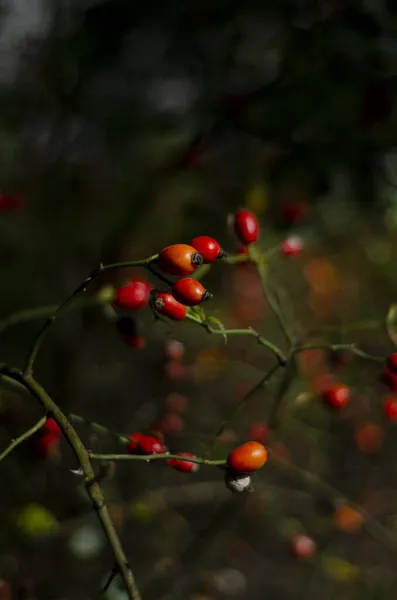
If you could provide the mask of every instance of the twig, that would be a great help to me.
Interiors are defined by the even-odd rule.
[[[253,328],[239,329],[225,329],[212,327],[209,323],[191,314],[186,314],[187,319],[200,325],[210,334],[228,336],[248,336],[255,337],[260,345],[262,345],[269,349],[275,355],[281,366],[285,366],[287,359],[285,355],[280,348],[265,338]]]
[[[31,350],[28,355],[24,372],[25,376],[30,376],[33,372],[33,368],[35,360],[42,344],[48,334],[50,328],[56,321],[79,296],[84,294],[89,286],[97,277],[101,273],[107,270],[130,267],[147,266],[157,258],[157,254],[146,259],[106,265],[101,264],[90,274],[86,280],[82,282],[70,296],[62,303],[55,310],[47,319],[36,338]]]
[[[146,462],[152,462],[160,460],[176,459],[203,465],[220,467],[226,465],[226,460],[210,460],[198,457],[185,457],[178,454],[165,453],[161,454],[140,455],[126,454],[102,454],[89,452],[89,458],[93,460],[115,461],[124,460],[128,460]]]
[[[109,429],[106,427],[96,422],[91,421],[83,417],[76,414],[71,413],[69,416],[70,420],[79,423],[83,424],[87,427],[91,428],[99,433],[111,436],[112,437],[121,443],[128,443],[128,437],[117,432]]]
[[[373,517],[360,505],[350,501],[342,492],[325,482],[316,475],[310,472],[300,468],[287,461],[272,455],[270,459],[271,463],[291,477],[314,490],[316,490],[333,501],[342,500],[346,501],[351,507],[360,512],[364,519],[364,526],[369,535],[385,547],[394,552],[397,552],[397,540]]]
[[[38,422],[25,432],[21,435],[12,441],[9,445],[0,455],[0,462],[4,460],[11,452],[23,442],[31,437],[38,431],[43,427],[46,422],[47,418],[48,417],[44,416]]]
[[[228,424],[235,419],[238,415],[247,405],[249,401],[273,376],[280,368],[282,364],[277,363],[247,392],[243,398],[239,403],[236,408],[232,411],[228,418],[223,421],[215,434],[213,442],[211,447],[216,443],[217,439],[221,436],[225,429]]]
[[[347,351],[363,359],[378,362],[384,363],[386,359],[380,356],[371,355],[361,350],[355,346],[352,342],[351,344],[317,344],[306,346],[298,346],[293,349],[293,354],[313,350],[323,350],[321,349],[332,351]]]
[[[261,255],[257,256],[255,250],[250,247],[249,250],[251,259],[256,265],[259,277],[260,277],[262,287],[268,303],[272,310],[289,344],[292,345],[293,341],[293,336],[285,319],[281,311],[277,301],[274,297],[272,292],[268,284],[267,277],[266,265]]]
[[[109,544],[112,549],[117,566],[126,588],[129,600],[141,600],[140,594],[120,541],[109,514],[101,488],[96,480],[95,473],[92,467],[89,454],[72,425],[66,416],[48,394],[32,376],[27,376],[17,369],[1,366],[1,372],[24,386],[41,404],[57,423],[73,451],[83,473],[86,488]]]

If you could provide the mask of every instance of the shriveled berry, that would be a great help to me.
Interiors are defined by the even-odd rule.
[[[304,243],[302,239],[298,236],[291,236],[283,240],[281,245],[284,256],[289,257],[294,256],[300,253],[304,248]]]
[[[174,320],[182,320],[186,317],[187,311],[186,306],[182,304],[175,299],[173,295],[167,292],[158,292],[154,297],[154,305],[156,310],[160,313]]]
[[[191,245],[202,255],[204,264],[208,264],[213,262],[217,259],[226,257],[227,253],[223,250],[221,248],[218,242],[214,239],[208,236],[197,236],[191,240]]]
[[[172,275],[185,276],[192,274],[197,268],[203,264],[203,257],[194,247],[186,244],[176,244],[164,248],[160,253],[157,260],[159,268],[163,271]]]
[[[241,209],[236,212],[234,220],[234,226],[235,232],[237,236],[242,244],[247,245],[257,242],[259,237],[260,227],[259,222],[256,216],[252,212],[245,209]]]
[[[115,295],[114,304],[119,308],[129,310],[137,310],[147,305],[152,287],[150,283],[144,279],[133,279],[125,285],[117,289]]]
[[[213,295],[205,289],[203,285],[198,281],[192,278],[182,278],[175,282],[172,289],[172,293],[175,299],[186,306],[194,306],[199,304],[204,301],[212,299]]]
[[[227,461],[228,467],[234,471],[242,473],[247,473],[255,471],[261,468],[267,461],[267,449],[261,444],[254,441],[250,441],[234,449],[229,455]]]
[[[340,384],[328,389],[322,394],[323,400],[327,405],[333,408],[341,409],[349,402],[350,398],[350,391],[348,387],[344,385]]]
[[[251,490],[251,479],[250,475],[225,471],[224,481],[226,486],[230,491],[237,492],[243,492]]]
[[[199,464],[190,461],[173,458],[168,460],[168,466],[182,472],[190,473],[195,472],[199,469]],[[189,458],[197,458],[193,454],[185,452],[178,452],[178,456]]]
[[[138,449],[139,453],[147,455],[156,454],[163,454],[167,452],[167,450],[163,443],[157,438],[153,436],[147,435],[142,435],[138,442]]]
[[[397,422],[397,398],[393,397],[389,397],[391,398],[386,398],[384,402],[384,412],[388,420],[392,422]]]

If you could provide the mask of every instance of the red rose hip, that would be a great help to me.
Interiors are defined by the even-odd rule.
[[[168,466],[182,472],[190,473],[195,472],[199,469],[199,464],[186,460],[182,460],[173,458],[168,460]],[[189,458],[197,458],[193,454],[184,452],[179,452],[178,456]]]
[[[209,264],[220,258],[225,258],[227,254],[220,246],[218,242],[214,239],[208,236],[197,236],[191,240],[191,246],[193,247],[202,255],[204,264]]]
[[[138,442],[138,450],[140,454],[150,455],[153,454],[166,454],[167,450],[163,443],[157,438],[153,436],[147,435],[142,435]]]
[[[143,436],[143,434],[142,434],[138,432],[131,434],[129,437],[129,441],[127,445],[127,449],[130,454],[137,454],[139,451],[139,443],[141,439]]]
[[[349,402],[350,398],[350,391],[348,387],[344,385],[340,384],[328,389],[322,393],[322,397],[324,402],[329,406],[333,408],[341,409]]]
[[[182,320],[186,317],[187,311],[186,306],[182,304],[175,299],[173,295],[167,292],[158,292],[154,298],[154,305],[157,311],[173,320]]]
[[[176,244],[164,248],[160,253],[157,260],[158,265],[161,270],[172,275],[185,276],[192,274],[197,268],[203,264],[203,257],[194,247],[186,244]]]
[[[390,397],[392,398],[386,398],[384,402],[384,412],[388,420],[392,422],[397,422],[397,398]]]
[[[267,461],[267,450],[260,442],[250,441],[234,449],[229,455],[227,461],[228,468],[236,472],[243,473],[249,473],[260,469]]]
[[[213,295],[205,289],[203,285],[198,281],[192,278],[182,278],[175,282],[172,289],[172,294],[177,301],[187,306],[194,306],[199,304],[204,301],[212,299]]]
[[[235,215],[234,222],[234,226],[235,232],[237,236],[242,244],[247,245],[257,242],[259,237],[260,227],[259,222],[256,216],[250,211],[243,209],[239,209]]]
[[[143,279],[133,279],[123,286],[117,289],[115,297],[114,304],[119,308],[130,310],[137,310],[147,305],[152,287],[150,283]]]

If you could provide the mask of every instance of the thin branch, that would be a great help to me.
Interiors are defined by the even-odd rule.
[[[57,307],[53,314],[48,317],[36,338],[31,350],[28,355],[24,372],[26,376],[32,375],[34,363],[41,346],[49,332],[50,328],[57,320],[77,298],[85,293],[88,287],[97,277],[101,273],[107,270],[130,267],[147,266],[157,258],[157,254],[153,256],[139,261],[131,261],[106,265],[100,264],[75,290],[66,300]]]
[[[245,408],[251,399],[275,374],[280,368],[282,364],[277,363],[247,392],[243,398],[239,403],[236,408],[234,408],[229,417],[222,422],[215,434],[211,447],[216,443],[217,439],[221,436],[225,429],[227,425],[235,419]]]
[[[268,303],[271,308],[286,339],[291,346],[293,342],[293,335],[287,322],[283,315],[279,305],[268,284],[267,275],[266,263],[261,255],[257,256],[255,250],[250,247],[249,250],[251,259],[256,265],[259,277],[260,277],[262,288]]]
[[[370,536],[385,547],[394,552],[397,552],[397,539],[361,506],[349,500],[342,492],[325,482],[316,475],[310,472],[300,468],[287,461],[272,455],[269,461],[277,468],[309,488],[317,491],[333,501],[343,500],[360,513],[364,518],[364,527]]]
[[[109,544],[112,549],[117,566],[126,588],[129,600],[141,600],[140,594],[120,541],[109,514],[102,491],[96,479],[90,460],[89,454],[69,420],[47,393],[33,377],[25,375],[17,369],[1,366],[1,372],[24,386],[41,404],[57,423],[73,451],[82,471],[86,488]]]
[[[25,432],[21,435],[12,441],[9,445],[0,455],[0,462],[4,460],[9,454],[23,442],[31,437],[38,431],[43,427],[46,422],[47,418],[48,417],[44,416],[38,422]]]
[[[167,453],[159,454],[142,455],[124,454],[102,454],[89,452],[90,459],[94,460],[113,461],[128,460],[144,462],[151,462],[172,459],[176,459],[201,465],[214,466],[220,467],[226,465],[226,459],[218,460],[210,460],[198,457],[187,457],[176,454]]]
[[[280,348],[265,338],[253,328],[239,329],[226,329],[213,327],[207,322],[191,314],[186,314],[187,319],[200,325],[210,334],[228,336],[248,336],[255,337],[258,343],[269,349],[276,357],[281,366],[285,366],[287,359],[285,355]]]
[[[298,346],[293,349],[293,354],[313,350],[323,350],[321,349],[332,351],[347,351],[363,359],[372,361],[377,362],[384,363],[386,359],[380,356],[371,355],[357,348],[355,344],[351,343],[352,344],[317,344],[306,346]]]
[[[117,432],[109,429],[106,427],[96,422],[91,421],[85,418],[73,413],[69,414],[69,419],[74,422],[82,424],[89,428],[90,428],[99,433],[113,437],[117,441],[123,444],[128,443],[129,439],[128,437]]]

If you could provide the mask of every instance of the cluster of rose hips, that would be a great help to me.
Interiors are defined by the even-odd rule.
[[[231,451],[227,459],[225,466],[221,466],[225,471],[225,484],[228,489],[235,492],[241,492],[251,490],[251,474],[263,467],[267,460],[267,449],[261,444],[254,441],[249,441]],[[130,435],[127,447],[129,453],[135,455],[144,455],[149,456],[155,454],[168,454],[168,448],[160,438],[153,435],[148,435],[137,432]],[[197,472],[199,468],[199,463],[189,460],[198,458],[194,454],[187,452],[178,452],[177,456],[181,458],[168,458],[167,465],[176,470],[187,473]]]
[[[136,311],[150,304],[157,313],[176,321],[185,319],[189,307],[193,307],[213,298],[213,295],[197,280],[191,276],[202,264],[210,264],[219,259],[225,258],[227,254],[216,240],[208,236],[197,236],[191,240],[190,244],[175,244],[162,249],[155,261],[158,268],[165,274],[180,277],[176,281],[171,283],[172,287],[171,291],[163,291],[155,290],[150,282],[143,278],[135,278],[116,290],[114,300],[114,306],[119,309],[131,311]],[[241,209],[231,216],[231,221],[234,231],[242,245],[239,252],[248,253],[248,246],[258,241],[260,232],[260,225],[258,219],[251,211]],[[141,348],[144,344],[144,340],[140,333],[139,322],[130,316],[123,316],[118,321],[118,331],[128,345],[134,348]],[[296,236],[290,236],[281,243],[281,251],[286,256],[292,256],[300,252],[303,248],[302,239]]]

